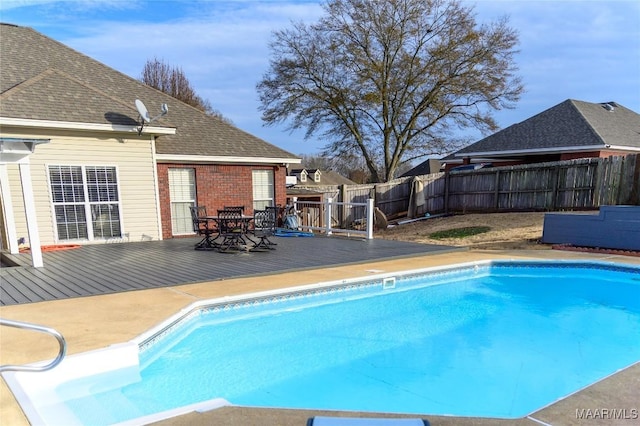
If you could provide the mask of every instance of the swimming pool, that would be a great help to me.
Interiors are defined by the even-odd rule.
[[[55,423],[48,419],[74,424],[112,424],[200,403],[206,408],[229,404],[272,407],[309,408],[515,418],[523,416],[640,360],[640,269],[604,263],[549,262],[486,262],[423,270],[301,287],[282,292],[258,293],[240,298],[229,298],[197,303],[130,343],[66,360],[48,377],[14,373],[7,382],[23,391],[15,394],[32,423]],[[83,370],[98,374],[84,376]]]

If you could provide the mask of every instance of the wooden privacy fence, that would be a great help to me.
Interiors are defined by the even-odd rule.
[[[640,160],[638,154],[603,158],[590,158],[544,163],[498,167],[467,171],[434,174],[398,179],[385,183],[361,185],[345,185],[334,188],[330,195],[343,203],[361,203],[370,197],[375,200],[375,204],[387,217],[404,215],[407,211],[413,216],[443,213],[530,211],[552,211],[597,209],[602,205],[640,205]]]
[[[466,172],[450,173],[445,177],[445,212],[551,211],[596,209],[602,205],[637,204],[640,183],[638,155],[629,155],[604,158],[590,158],[548,163],[499,167]]]

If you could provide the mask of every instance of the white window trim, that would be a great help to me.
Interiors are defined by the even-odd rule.
[[[182,235],[194,235],[193,227],[192,225],[188,227],[189,231],[187,232],[179,232],[174,229],[173,206],[174,201],[171,199],[171,187],[170,176],[171,170],[189,170],[192,172],[191,175],[193,179],[193,184],[194,192],[193,197],[190,201],[191,202],[191,206],[195,206],[197,201],[196,173],[195,168],[191,167],[168,167],[167,172],[167,176],[169,188],[169,193],[170,211],[171,215],[170,219],[172,236],[173,235],[177,236]],[[185,200],[183,201],[175,201],[177,203],[188,203],[189,200]]]
[[[255,209],[256,202],[268,202],[267,204],[271,206],[275,206],[275,174],[273,170],[269,169],[252,169],[252,191],[253,201],[252,199],[253,208]],[[255,198],[255,179],[254,172],[260,172],[265,173],[269,175],[270,183],[270,193],[268,198]]]
[[[108,203],[118,205],[118,213],[120,221],[121,236],[127,235],[123,215],[122,207],[121,180],[118,166],[107,164],[80,164],[58,163],[45,164],[45,172],[47,183],[53,233],[55,243],[65,243],[103,241],[107,241],[112,238],[119,238],[117,237],[103,237],[95,238],[93,231],[93,224],[91,220],[87,224],[87,238],[66,239],[61,240],[58,233],[58,228],[56,218],[55,208],[58,204],[53,202],[52,186],[50,176],[50,167],[64,166],[65,167],[80,167],[82,172],[84,197],[85,199],[84,203],[85,217],[91,219],[91,204],[101,204],[99,203],[91,203],[89,200],[86,176],[86,167],[111,167],[115,169],[117,184],[117,191],[118,201]]]

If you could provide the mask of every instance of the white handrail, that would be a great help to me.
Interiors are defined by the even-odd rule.
[[[49,370],[57,366],[63,359],[66,353],[66,342],[63,336],[56,330],[52,328],[29,323],[4,319],[0,318],[0,325],[3,325],[16,328],[41,332],[51,335],[56,338],[59,344],[59,350],[58,355],[51,363],[41,366],[13,365],[0,365],[0,373],[6,371],[40,372]]]

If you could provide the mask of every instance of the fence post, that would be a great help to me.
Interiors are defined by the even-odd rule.
[[[500,174],[500,170],[495,170],[495,178],[494,205],[494,209],[496,212],[499,211],[499,204]]]
[[[347,206],[345,197],[346,189],[346,185],[342,184],[339,188],[339,198],[337,201],[342,203],[341,206],[339,215],[338,219],[340,226],[338,227],[344,227],[348,223],[349,215],[349,210]]]
[[[330,196],[327,200],[325,208],[325,231],[327,236],[332,234],[331,227],[331,208],[333,201],[333,200]]]
[[[449,179],[450,181],[449,171],[445,170],[444,193],[444,214],[448,214],[449,210],[449,186],[450,184]]]
[[[560,165],[556,165],[553,172],[551,203],[548,210],[551,211],[557,211],[560,181],[560,177],[561,167]]]
[[[367,201],[367,217],[366,221],[367,225],[367,236],[366,238],[370,240],[373,239],[374,219],[374,199],[370,197]]]
[[[631,184],[632,186],[630,194],[629,204],[634,205],[640,205],[640,154],[633,155],[633,169],[631,173],[632,182]]]

